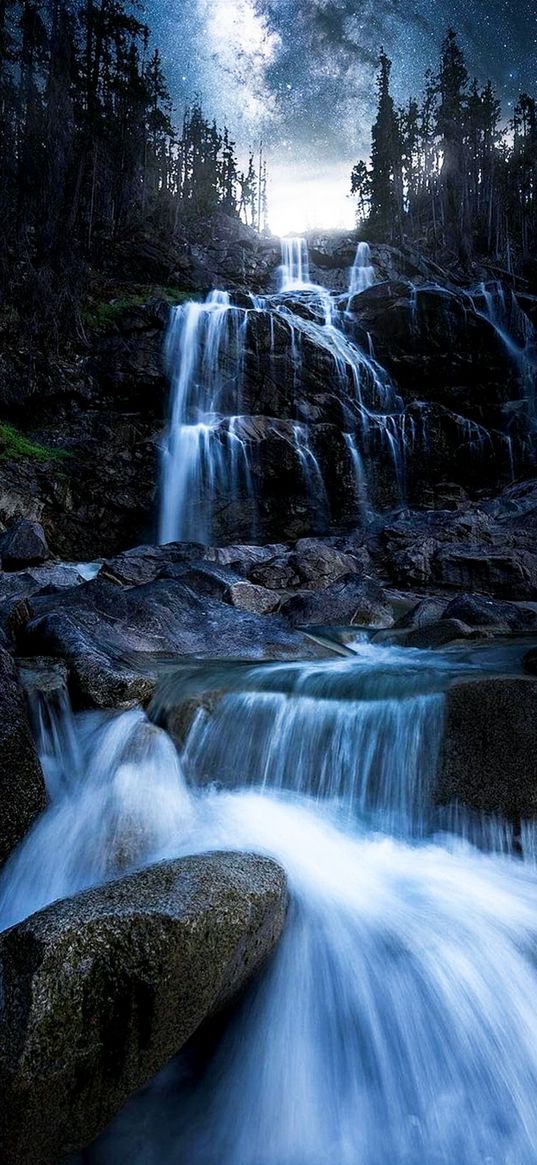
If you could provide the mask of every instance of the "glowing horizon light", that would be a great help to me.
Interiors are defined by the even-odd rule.
[[[269,190],[269,207],[268,220],[271,231],[277,236],[298,235],[311,230],[352,230],[355,226],[355,204],[348,194],[348,175],[337,170],[333,175],[315,176],[291,179],[282,174],[281,178],[273,176]]]

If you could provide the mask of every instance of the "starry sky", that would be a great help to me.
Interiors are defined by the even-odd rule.
[[[436,66],[441,38],[449,24],[459,31],[471,75],[494,81],[507,118],[519,91],[537,92],[537,3],[533,0],[403,0],[146,0],[147,19],[163,55],[172,95],[178,109],[198,93],[208,114],[226,122],[243,150],[264,138],[270,169],[271,224],[276,232],[352,223],[353,209],[348,194],[349,169],[357,158],[367,156],[375,95],[374,80],[379,47],[382,43],[393,60],[393,92],[399,102],[420,91],[427,66]]]

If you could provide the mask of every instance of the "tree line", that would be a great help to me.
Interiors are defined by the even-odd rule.
[[[151,45],[150,31],[141,17],[137,0],[0,0],[0,290],[19,288],[45,306],[52,301],[58,322],[76,300],[78,279],[88,262],[97,265],[112,241],[136,225],[147,223],[174,231],[186,218],[209,215],[219,208],[259,227],[266,216],[266,169],[262,155],[258,171],[252,154],[245,173],[240,169],[230,132],[207,119],[198,100],[186,109],[179,129],[174,123],[173,110],[159,51]]]
[[[433,255],[450,255],[463,262],[485,255],[512,272],[530,270],[537,240],[537,105],[535,99],[525,93],[520,96],[510,120],[505,124],[497,97],[490,80],[483,86],[470,77],[456,33],[450,28],[443,41],[439,69],[427,71],[422,97],[410,99],[404,107],[397,107],[391,93],[391,61],[382,49],[379,64],[376,119],[372,128],[371,162],[358,161],[351,174],[351,191],[356,200],[358,222],[373,238],[415,242]]]

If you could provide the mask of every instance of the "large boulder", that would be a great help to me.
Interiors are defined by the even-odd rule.
[[[251,855],[220,853],[169,861],[50,906],[0,936],[0,971],[3,990],[0,1011],[0,1157],[3,1165],[55,1165],[63,1154],[85,1147],[101,1131],[127,1098],[161,1069],[205,1019],[226,1004],[260,968],[282,934],[288,897],[284,872],[274,861]]]
[[[445,724],[437,794],[440,803],[448,803],[455,800],[476,811],[501,814],[513,819],[534,817],[537,813],[537,680],[526,676],[470,679],[454,684],[446,694]]]
[[[463,594],[450,601],[444,612],[443,618],[460,620],[470,626],[477,627],[493,627],[497,632],[504,631],[526,631],[537,625],[537,611],[511,602],[495,599],[491,599],[485,596],[472,594]]]
[[[37,815],[44,809],[46,802],[46,793],[43,775],[33,741],[22,689],[12,657],[0,647],[0,864],[5,860],[30,827]]]
[[[321,590],[299,593],[286,600],[280,608],[282,614],[293,626],[310,625],[355,625],[381,627],[390,627],[393,622],[392,612],[381,587],[373,581],[361,579],[354,573],[344,575],[331,585]]]
[[[537,598],[537,555],[523,549],[492,549],[477,546],[469,547],[450,546],[442,548],[434,554],[432,566],[432,579],[437,584],[458,589],[471,588],[488,593],[493,597],[520,600]]]
[[[323,588],[332,583],[342,576],[351,573],[362,573],[369,563],[367,551],[360,549],[354,554],[344,552],[318,539],[305,538],[298,540],[293,550],[277,555],[266,561],[254,565],[249,572],[249,578],[257,584],[273,589],[290,589],[300,587],[311,589]]]
[[[0,550],[3,570],[18,570],[26,566],[39,564],[45,562],[49,557],[49,549],[43,528],[38,521],[21,518],[14,523],[1,540]]]

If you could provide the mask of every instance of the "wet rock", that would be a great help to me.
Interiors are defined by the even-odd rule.
[[[64,694],[67,688],[69,676],[67,665],[63,660],[50,657],[35,657],[30,659],[18,658],[17,663],[21,685],[26,693],[30,696],[37,694],[44,695],[49,699],[54,699]]]
[[[185,565],[203,557],[205,548],[199,543],[170,543],[163,546],[155,545],[140,546],[128,550],[105,561],[100,572],[100,578],[124,586],[134,586],[154,581],[159,575],[169,567]]]
[[[513,819],[534,817],[537,812],[537,681],[528,676],[473,679],[456,683],[447,691],[444,735],[437,794],[438,801],[443,804],[456,800],[478,812],[497,813]]]
[[[239,611],[221,600],[197,593],[180,578],[159,577],[153,582],[127,589],[99,579],[56,595],[31,598],[26,603],[27,624],[18,631],[19,649],[25,654],[47,654],[66,659],[80,701],[102,707],[129,708],[150,698],[155,684],[154,668],[159,658],[168,654],[202,658],[295,659],[318,657],[321,650],[277,616],[260,617],[247,611]]]
[[[346,574],[355,572],[361,574],[368,559],[367,552],[362,551],[356,556],[338,550],[316,539],[300,539],[291,551],[254,566],[249,572],[249,577],[252,581],[270,589],[285,590],[304,586],[313,589],[322,588]]]
[[[25,600],[34,595],[49,594],[81,584],[86,580],[75,565],[61,563],[28,568],[24,571],[0,572],[0,623],[8,636],[12,636],[18,625],[25,620]]]
[[[531,648],[524,656],[522,661],[523,669],[527,674],[533,675],[537,675],[537,648]]]
[[[263,545],[230,545],[222,547],[205,548],[205,556],[208,561],[213,561],[230,566],[241,574],[249,577],[250,570],[254,565],[285,554],[289,548],[285,543],[268,543]]]
[[[537,598],[537,555],[522,549],[495,549],[452,546],[439,549],[435,552],[432,564],[432,581],[438,584],[459,589],[472,588],[499,598],[520,600]]]
[[[432,580],[432,560],[438,545],[432,537],[417,539],[413,544],[390,553],[390,561],[391,571],[395,580],[403,586],[428,585]]]
[[[523,547],[505,545],[501,548],[483,541],[449,542],[449,531],[444,540],[431,536],[424,536],[416,532],[415,537],[400,549],[392,538],[388,548],[388,559],[390,570],[396,582],[403,586],[429,586],[464,591],[474,591],[500,599],[523,600],[537,598],[537,554]]]
[[[472,594],[463,594],[452,600],[445,609],[443,618],[460,620],[470,626],[475,627],[492,627],[496,630],[517,631],[527,630],[535,626],[537,622],[537,612],[529,608],[505,601],[489,598],[485,596]]]
[[[227,853],[191,857],[164,863],[51,906],[0,936],[0,967],[3,990],[0,1011],[0,1139],[3,1165],[55,1165],[64,1154],[85,1147],[100,1132],[128,1097],[165,1065],[203,1021],[229,1001],[261,967],[279,939],[285,920],[287,896],[284,872],[273,860],[249,855]]]
[[[281,613],[293,626],[310,625],[350,625],[389,627],[394,622],[391,609],[381,588],[374,582],[363,579],[354,574],[346,574],[339,578],[336,582],[322,590],[297,594],[285,601],[280,608]]]
[[[164,578],[176,578],[198,594],[219,600],[233,607],[259,615],[269,614],[277,610],[281,601],[280,595],[264,587],[253,584],[229,567],[222,566],[215,563],[194,561],[189,565],[164,568],[157,577]]]
[[[38,521],[21,518],[14,523],[1,540],[0,548],[3,570],[18,570],[28,565],[35,565],[46,561],[49,556],[49,550],[43,528]]]
[[[45,808],[46,796],[43,774],[34,746],[23,694],[14,663],[10,655],[0,646],[0,864],[5,860],[30,827],[36,816]]]
[[[146,670],[131,665],[124,656],[129,654],[129,643],[126,637],[123,645],[116,633],[114,646],[108,646],[110,628],[106,618],[91,609],[79,612],[57,610],[36,619],[23,631],[21,640],[26,650],[35,650],[38,655],[50,654],[66,661],[71,679],[73,692],[78,702],[100,708],[128,709],[148,702],[155,690],[156,676],[146,664]]]
[[[421,629],[437,622],[441,619],[446,608],[446,598],[430,597],[421,600],[399,618],[396,624],[396,629]]]
[[[457,640],[478,639],[483,638],[484,632],[469,626],[460,619],[448,618],[444,616],[441,620],[417,627],[407,632],[404,638],[405,646],[423,649],[433,649],[442,647]]]

